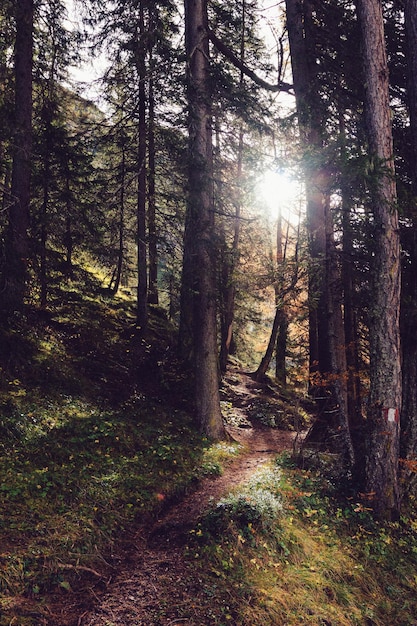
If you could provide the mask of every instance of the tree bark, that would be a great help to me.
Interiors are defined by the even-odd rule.
[[[158,289],[158,257],[156,215],[155,163],[155,105],[154,82],[151,74],[148,83],[148,99],[149,103],[148,126],[148,224],[149,246],[149,278],[148,301],[151,304],[158,305],[159,300]],[[148,32],[153,33],[155,27],[154,20],[154,7],[152,2],[148,8]],[[151,33],[148,46],[149,64],[152,72],[153,64],[153,36]]]
[[[71,205],[72,203],[71,180],[70,163],[67,155],[64,161],[65,187],[65,231],[63,235],[63,243],[65,250],[65,273],[68,278],[73,278],[73,261],[72,261],[74,246],[72,227],[72,209]]]
[[[121,281],[124,260],[125,244],[125,195],[126,173],[126,137],[123,130],[122,132],[121,143],[121,151],[122,149],[120,168],[120,191],[119,208],[118,241],[117,264],[110,285],[110,289],[113,294],[117,294]]]
[[[185,246],[191,246],[191,250],[184,249],[184,260],[194,260],[194,270],[196,277],[196,290],[194,294],[194,318],[193,322],[195,377],[195,396],[198,420],[202,431],[210,438],[217,440],[226,437],[220,408],[216,321],[216,292],[214,246],[214,220],[212,182],[212,135],[209,49],[207,11],[207,0],[185,0],[186,47],[187,63],[187,92],[189,112],[189,187],[185,241]],[[193,287],[193,283],[188,283],[184,288],[189,289]],[[183,274],[183,279],[189,280],[191,276]]]
[[[55,42],[52,42],[53,50],[49,72],[48,80],[45,91],[42,112],[44,127],[43,182],[43,200],[40,215],[41,222],[40,251],[40,304],[41,308],[46,308],[48,297],[47,244],[48,242],[48,216],[50,197],[51,175],[51,154],[53,150],[53,136],[54,100],[56,100],[56,96],[54,92],[56,77],[56,51],[57,47]]]
[[[329,175],[326,164],[322,162],[324,117],[323,106],[317,86],[317,56],[314,17],[314,3],[309,0],[286,0],[287,24],[301,145],[304,156],[304,167],[307,209],[307,223],[310,257],[309,280],[309,339],[311,384],[310,391],[317,399],[321,410],[320,415],[307,437],[307,441],[321,442],[337,430],[342,435],[337,442],[349,466],[353,461],[353,452],[348,425],[342,351],[344,347],[341,307],[341,303],[336,297],[334,290],[336,282],[335,274],[338,270],[335,261],[332,240],[329,200]]]
[[[353,239],[352,212],[354,206],[350,182],[345,172],[342,177],[341,186],[342,212],[342,243],[341,274],[343,297],[343,318],[347,375],[347,409],[349,426],[353,446],[358,458],[363,458],[362,448],[363,440],[363,422],[359,367],[358,339],[357,320],[354,298],[355,291],[353,273],[354,246]],[[339,138],[341,149],[341,158],[343,162],[348,162],[348,158],[346,142],[346,133],[344,119],[344,109],[339,112]]]
[[[241,225],[241,187],[243,167],[244,132],[243,123],[240,123],[237,162],[237,187],[238,195],[235,208],[233,238],[232,249],[229,255],[226,253],[223,263],[223,309],[221,317],[221,332],[220,365],[221,374],[226,373],[228,358],[232,344],[233,336],[233,325],[235,313],[236,286],[235,279],[235,271],[239,258],[240,235]],[[240,61],[244,64],[245,56],[245,36],[246,14],[246,0],[242,0],[242,28],[240,36]],[[239,84],[241,90],[244,84],[244,74],[241,69]]]
[[[411,213],[412,225],[404,230],[404,248],[408,254],[404,268],[402,286],[403,294],[401,308],[401,320],[403,383],[403,391],[401,421],[401,458],[414,459],[417,454],[417,338],[415,333],[417,318],[417,236],[416,227],[417,203],[417,0],[405,0],[404,4],[405,14],[406,46],[408,77],[408,106],[410,121],[412,159],[410,163],[412,182],[412,209]]]
[[[306,191],[308,236],[311,261],[309,275],[309,330],[310,370],[313,374],[318,371],[325,372],[330,370],[330,358],[328,344],[327,321],[324,297],[325,257],[326,251],[325,226],[325,196],[328,185],[326,173],[321,167],[318,158],[322,150],[320,104],[317,100],[315,58],[313,30],[311,26],[311,3],[306,0],[286,0],[286,11],[293,78],[301,145],[304,155],[304,168]]]
[[[254,374],[254,378],[258,381],[262,381],[267,371],[271,361],[274,351],[276,347],[277,339],[280,328],[282,321],[282,308],[281,310],[282,303],[276,307],[276,309],[273,324],[267,348],[258,368]]]
[[[148,302],[157,306],[159,301],[158,288],[158,256],[157,239],[156,216],[155,164],[155,126],[154,95],[153,80],[149,80],[149,111],[148,134],[148,222],[149,248],[149,289]]]
[[[347,366],[344,328],[342,310],[342,298],[341,277],[339,269],[338,255],[335,244],[333,218],[330,207],[330,201],[326,206],[326,294],[326,299],[328,322],[329,348],[330,358],[330,379],[329,384],[334,402],[334,410],[338,418],[336,422],[336,432],[335,436],[337,448],[345,455],[345,465],[352,468],[355,462],[355,455],[349,425],[348,413]]]
[[[21,0],[16,3],[15,19],[16,23],[15,56],[15,104],[13,154],[11,189],[11,201],[9,211],[9,221],[5,238],[5,262],[2,274],[2,283],[0,287],[1,307],[8,318],[14,311],[19,311],[23,309],[27,285],[29,249],[29,234],[30,172],[32,140],[32,75],[33,53],[33,0]]]
[[[359,370],[358,339],[356,313],[354,303],[353,264],[353,254],[352,231],[350,216],[351,205],[348,194],[342,190],[342,219],[343,241],[342,264],[342,277],[343,293],[344,315],[343,319],[346,348],[347,383],[348,411],[348,417],[352,440],[355,449],[359,449],[361,445],[363,422]]]
[[[377,516],[390,519],[398,517],[400,504],[398,478],[401,395],[400,335],[399,328],[400,293],[400,252],[392,136],[388,85],[388,74],[381,0],[358,0],[357,6],[362,38],[364,73],[366,77],[366,102],[367,126],[370,154],[373,161],[375,179],[371,191],[374,245],[372,251],[370,273],[371,286],[369,331],[370,339],[370,390],[368,404],[365,467],[365,490]]]
[[[145,86],[146,74],[145,20],[143,2],[139,3],[139,19],[136,63],[139,81],[138,90],[138,112],[139,116],[138,127],[138,167],[137,190],[137,254],[138,276],[137,299],[137,323],[140,328],[140,334],[144,334],[147,327],[147,304],[148,290],[147,275],[146,208],[146,132],[146,90]]]
[[[284,283],[282,267],[285,260],[282,244],[282,219],[280,208],[277,223],[277,233],[276,270],[277,276],[274,287],[275,293],[275,314],[268,344],[264,355],[254,375],[255,380],[262,381],[268,369],[275,350],[277,360],[276,369],[276,373],[280,373],[281,377],[280,382],[285,382],[285,368],[287,321],[285,300],[287,295],[294,287],[297,281],[298,273],[298,241],[296,246],[295,259],[296,262],[293,276],[291,281],[291,285],[286,286]]]
[[[285,289],[282,278],[280,278],[280,273],[282,276],[281,264],[285,261],[289,230],[287,226],[286,241],[284,249],[283,246],[282,215],[281,207],[279,207],[277,226],[277,275],[278,279],[276,283],[275,292],[275,305],[280,308],[280,315],[279,326],[275,344],[275,355],[276,359],[275,370],[275,376],[278,382],[285,387],[287,380],[286,360],[287,352],[288,328],[288,321],[287,306],[284,300],[280,303],[280,289]]]
[[[43,198],[40,216],[41,223],[40,250],[40,305],[43,310],[47,305],[48,293],[47,268],[47,247],[48,231],[47,224],[48,216],[49,194],[50,173],[49,152],[45,156],[43,178]]]

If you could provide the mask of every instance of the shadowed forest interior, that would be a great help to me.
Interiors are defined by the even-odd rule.
[[[186,624],[190,625],[416,625],[417,316],[417,1],[219,0],[1,0],[0,19],[0,624],[68,626]]]

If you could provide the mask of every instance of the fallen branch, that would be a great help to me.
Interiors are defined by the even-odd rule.
[[[102,577],[104,576],[95,570],[89,567],[80,565],[62,564],[58,564],[58,568],[60,569],[69,570],[80,571],[89,573],[99,578],[104,578]]]

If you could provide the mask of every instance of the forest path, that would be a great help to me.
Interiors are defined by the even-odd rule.
[[[228,426],[228,431],[232,438],[245,446],[245,451],[225,469],[221,477],[204,479],[196,491],[188,495],[180,502],[162,513],[147,532],[133,536],[120,558],[120,567],[114,580],[108,584],[105,594],[98,599],[94,609],[78,616],[78,626],[165,626],[179,624],[194,626],[212,623],[210,619],[210,595],[198,578],[195,567],[184,559],[184,550],[190,530],[195,527],[199,519],[209,506],[238,485],[248,480],[256,469],[282,451],[293,449],[295,432],[270,428],[248,422],[248,407],[259,392],[250,377],[242,373],[235,373],[231,392],[234,396],[233,408],[234,416],[242,426]],[[190,615],[195,614],[195,618],[181,617],[184,613]]]

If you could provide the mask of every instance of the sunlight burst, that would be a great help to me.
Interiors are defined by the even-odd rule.
[[[285,173],[272,171],[271,170],[264,173],[258,185],[259,192],[262,199],[266,206],[271,217],[277,217],[280,210],[283,216],[293,223],[299,220],[302,192],[300,182],[292,178]]]

